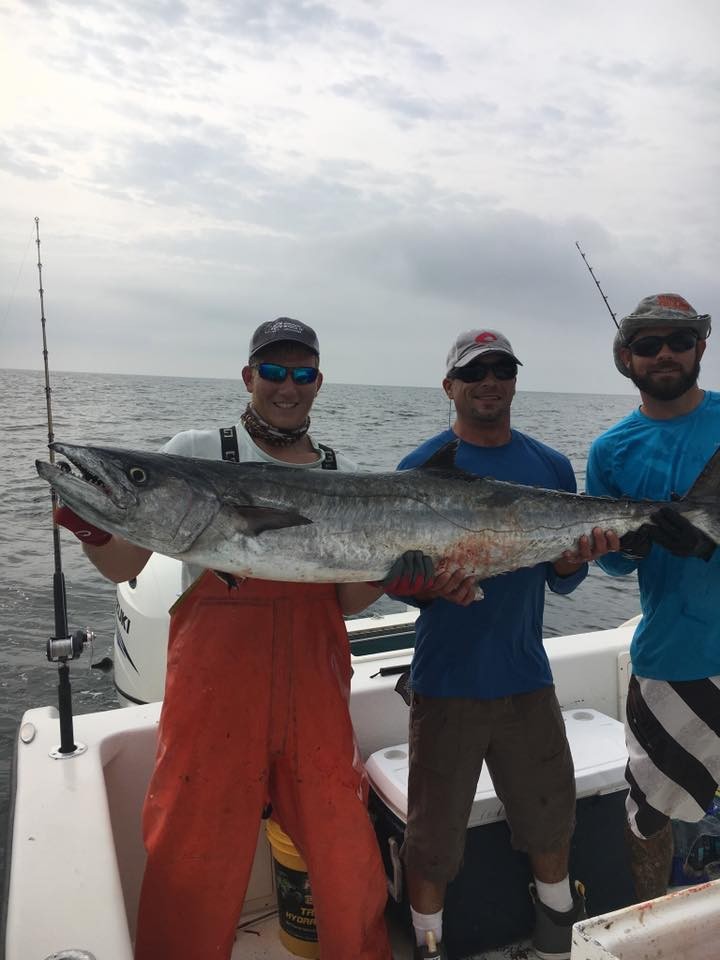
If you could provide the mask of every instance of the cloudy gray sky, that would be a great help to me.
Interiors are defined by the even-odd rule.
[[[717,55],[720,15],[718,0],[606,0],[604,4],[527,0],[152,0],[0,1],[0,367],[41,367],[34,217],[39,216],[51,361],[57,369],[232,377],[240,372],[252,328],[265,319],[291,314],[313,324],[320,334],[326,377],[333,382],[437,385],[448,346],[458,330],[485,325],[504,330],[524,363],[520,388],[628,393],[611,360],[612,321],[573,244],[579,240],[619,315],[647,294],[674,290],[720,321],[720,69]],[[710,340],[703,385],[720,386],[720,346]]]

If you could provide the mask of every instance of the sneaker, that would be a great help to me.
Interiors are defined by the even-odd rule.
[[[569,911],[562,913],[549,908],[539,900],[534,882],[529,884],[530,894],[535,906],[536,921],[532,939],[532,944],[536,954],[542,960],[569,960],[571,953],[573,924],[587,917],[585,901],[585,889],[582,883],[575,881],[572,891],[573,906]]]
[[[414,951],[414,960],[447,960],[447,953],[442,943],[437,941],[431,932],[426,935],[426,946],[415,946]]]

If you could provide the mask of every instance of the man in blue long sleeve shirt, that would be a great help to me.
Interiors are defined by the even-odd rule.
[[[597,562],[614,577],[638,570],[642,615],[631,645],[632,674],[627,701],[626,734],[628,749],[628,838],[637,896],[645,900],[665,894],[672,855],[671,817],[688,821],[700,820],[711,803],[720,775],[720,553],[713,539],[669,508],[662,508],[651,525],[621,539],[623,553],[609,554]],[[700,315],[676,293],[646,297],[621,323],[613,345],[616,368],[640,389],[641,406],[594,441],[589,454],[586,485],[588,494],[665,501],[687,492],[720,445],[720,394],[698,388],[699,363],[710,331],[710,315]]]
[[[446,884],[456,875],[463,853],[467,823],[483,762],[487,762],[497,793],[504,805],[515,848],[528,852],[535,879],[532,889],[538,915],[533,941],[542,958],[569,958],[572,924],[585,913],[582,885],[569,885],[568,856],[575,812],[574,770],[550,668],[541,638],[545,587],[564,595],[575,589],[587,574],[587,560],[619,545],[616,537],[595,529],[592,549],[587,535],[556,563],[544,563],[483,581],[484,600],[470,602],[471,581],[461,581],[455,594],[431,589],[415,598],[420,607],[411,675],[410,763],[407,826],[403,851],[417,945],[416,960],[442,958],[442,913]],[[449,352],[443,388],[457,410],[454,427],[430,439],[401,462],[400,469],[421,465],[448,441],[460,439],[455,461],[462,470],[511,482],[575,492],[576,484],[570,463],[562,454],[510,427],[510,413],[519,362],[508,340],[495,330],[472,330],[460,335]]]

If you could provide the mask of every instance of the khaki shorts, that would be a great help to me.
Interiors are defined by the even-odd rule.
[[[492,700],[456,698],[436,698],[413,694],[410,717],[410,766],[408,792],[408,818],[402,855],[407,867],[432,882],[448,882],[455,877],[461,864],[468,821],[482,765],[486,761],[498,798],[503,802],[514,849],[530,853],[550,852],[569,842],[575,823],[575,784],[573,762],[554,686],[531,692]]]

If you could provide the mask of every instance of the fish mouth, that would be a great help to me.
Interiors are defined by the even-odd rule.
[[[135,490],[122,469],[104,458],[94,454],[93,448],[54,442],[49,447],[65,458],[79,473],[78,477],[66,463],[55,464],[36,460],[36,468],[39,475],[49,483],[67,505],[86,519],[95,519],[88,515],[88,508],[101,519],[121,521],[130,507],[137,506],[138,500]]]

